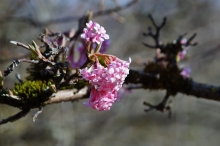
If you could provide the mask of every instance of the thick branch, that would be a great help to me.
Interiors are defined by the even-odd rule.
[[[84,88],[75,93],[73,89],[69,90],[61,90],[56,93],[50,97],[50,99],[44,102],[44,105],[52,104],[57,103],[72,101],[74,101],[78,100],[82,98],[86,98],[87,96],[87,87]],[[1,95],[0,98],[0,104],[5,104],[14,107],[24,109],[24,108],[27,109],[39,108],[39,104],[37,102],[36,104],[27,102],[23,102],[23,101],[16,98],[13,98],[13,96],[7,95]]]
[[[75,101],[80,99],[86,96],[87,92],[87,88],[86,87],[80,90],[76,93],[75,92],[75,95],[73,90],[62,90],[57,93],[56,93],[55,97],[51,97],[48,101],[44,102],[45,105],[57,103],[72,101]]]
[[[143,72],[138,71],[134,70],[130,70],[129,74],[126,79],[126,83],[142,84],[145,89],[158,90],[167,90],[174,89],[179,93],[190,95],[194,96],[198,98],[201,98],[209,100],[220,101],[220,87],[196,82],[190,79],[183,79],[178,81],[176,80],[166,80],[166,82],[164,82],[159,78],[151,76]]]
[[[142,87],[146,89],[157,90],[167,90],[174,89],[178,92],[176,93],[181,93],[194,96],[198,98],[208,99],[209,100],[220,101],[220,87],[196,82],[190,79],[183,79],[182,81],[178,81],[174,80],[166,81],[166,83],[163,83],[160,78],[148,74],[141,71],[131,70],[130,70],[129,74],[126,79],[125,83],[140,84],[144,86]],[[45,105],[64,102],[73,101],[88,97],[87,87],[85,87],[74,94],[74,90],[63,90],[59,91],[47,101],[44,102]],[[15,107],[20,108],[28,108],[33,109],[33,108],[37,108],[40,106],[32,104],[32,107],[27,103],[25,103],[20,100],[18,100],[9,96],[1,95],[0,100],[0,104],[4,104]],[[177,82],[182,82],[180,83]]]
[[[127,77],[125,82],[127,83],[140,84],[144,86],[142,87],[146,89],[157,90],[167,90],[174,89],[178,92],[176,93],[181,93],[194,96],[198,98],[208,99],[209,100],[220,101],[220,87],[196,82],[190,79],[184,79],[179,81],[173,80],[169,80],[164,83],[161,79],[143,72],[134,70],[130,70],[129,74]],[[44,102],[45,105],[51,104],[78,100],[88,96],[87,88],[84,88],[78,91],[75,95],[73,90],[63,90],[59,91],[47,101]],[[38,108],[38,105],[36,105],[32,104],[33,107],[32,107],[27,103],[25,103],[20,100],[18,100],[9,96],[1,95],[0,100],[0,104],[4,104],[15,107],[20,108],[30,108],[30,109],[34,108]],[[177,83],[180,82],[182,83]]]
[[[201,83],[199,83],[192,81],[191,84],[192,85],[192,89],[190,91],[188,95],[192,95],[198,97],[198,98],[202,98],[210,100],[220,101],[220,88],[219,86],[215,86]],[[183,91],[179,91],[183,93],[185,92]]]
[[[23,106],[23,102],[22,101],[12,97],[9,95],[1,95],[0,98],[0,104],[4,104],[15,107],[20,108]]]

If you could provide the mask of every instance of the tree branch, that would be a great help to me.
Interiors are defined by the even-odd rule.
[[[9,122],[12,122],[17,120],[25,116],[30,110],[31,109],[25,109],[21,111],[14,115],[9,117],[9,118],[1,120],[0,123],[0,125],[5,124]]]
[[[144,90],[145,89],[158,90],[170,90],[170,88],[175,88],[178,92],[176,93],[181,93],[183,94],[195,96],[197,98],[201,98],[209,100],[220,101],[220,87],[196,82],[190,79],[185,79],[181,80],[182,84],[178,84],[175,80],[170,80],[168,83],[164,84],[160,79],[140,71],[134,70],[130,70],[129,74],[126,79],[125,83],[139,84],[143,85]],[[86,87],[78,91],[75,95],[73,90],[61,90],[54,94],[54,96],[51,96],[50,99],[44,102],[45,105],[71,101],[74,101],[88,97],[87,87]],[[34,108],[38,108],[39,106],[31,104],[33,105],[30,108],[30,104],[22,102],[21,100],[18,100],[9,96],[5,96],[1,95],[0,100],[0,104],[4,104],[15,107],[20,108],[25,108],[23,107],[32,109]]]
[[[45,105],[58,103],[71,101],[75,101],[86,97],[87,93],[87,89],[89,88],[86,87],[80,90],[76,93],[74,95],[74,91],[72,89],[70,90],[62,90],[56,93],[54,97],[52,97],[47,101],[44,102]]]
[[[165,90],[176,89],[177,93],[181,93],[183,94],[195,96],[197,98],[201,98],[209,100],[220,101],[220,87],[196,82],[191,79],[185,78],[187,79],[181,78],[178,80],[173,80],[167,79],[165,82],[160,78],[153,77],[148,75],[147,73],[135,70],[130,70],[129,74],[126,79],[125,83],[141,84],[143,85],[145,89],[158,90]]]
[[[57,24],[70,22],[74,21],[78,21],[81,17],[82,16],[74,16],[61,18],[49,20],[40,22],[40,21],[35,20],[32,18],[27,16],[19,17],[8,16],[5,18],[0,19],[1,24],[2,23],[10,21],[23,22],[25,22],[31,25],[39,27],[40,26],[45,26],[51,24]],[[137,0],[132,0],[123,6],[113,8],[109,9],[103,11],[103,10],[98,11],[93,13],[93,17],[99,17],[99,16],[111,14],[111,13],[120,11],[133,5],[139,1]]]
[[[75,94],[74,91],[74,89],[68,90],[61,90],[56,93],[49,98],[49,100],[45,101],[44,104],[45,105],[59,103],[63,102],[74,101],[84,98],[88,97],[88,91],[87,93],[88,88],[86,87],[82,89],[78,91],[77,90]],[[21,100],[19,100],[19,97],[15,96],[17,98],[12,98],[14,97],[7,94],[0,96],[0,104],[5,104],[13,107],[22,108],[28,108],[32,109],[35,108],[39,108],[39,106],[38,105],[30,104]]]

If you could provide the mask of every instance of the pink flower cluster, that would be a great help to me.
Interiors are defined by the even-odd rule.
[[[191,69],[188,65],[187,67],[184,67],[180,74],[185,78],[189,78],[191,73]]]
[[[186,44],[188,40],[186,38],[182,38],[184,39],[181,39],[180,43],[183,45],[187,45]]]
[[[185,49],[178,54],[179,60],[184,60],[185,57],[187,53],[187,50]]]
[[[106,66],[108,67],[103,67],[99,62],[98,60],[89,68],[82,69],[80,72],[81,72],[83,78],[91,83],[92,86],[91,89],[89,101],[88,103],[84,103],[84,105],[91,107],[100,111],[106,110],[110,110],[111,105],[117,100],[117,93],[120,88],[121,88],[124,81],[129,72],[129,67],[131,60],[130,58],[128,62],[119,59],[115,57],[110,60],[110,63]]]
[[[98,44],[99,44],[104,41],[104,40],[109,39],[109,35],[106,34],[106,29],[105,31],[104,27],[100,26],[99,24],[95,22],[89,21],[89,23],[86,23],[87,28],[84,28],[83,31],[85,33],[81,34],[81,38],[85,39],[86,41],[87,42],[91,42],[89,41],[96,42]]]
[[[185,47],[184,48],[182,51],[178,53],[177,58],[177,62],[178,62],[185,59],[185,57],[189,48],[189,46]],[[182,46],[186,45],[187,41],[186,37],[185,39],[184,37],[180,42]]]

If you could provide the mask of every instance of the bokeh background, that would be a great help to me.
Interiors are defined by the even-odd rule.
[[[165,93],[164,91],[151,91],[142,89],[133,91],[122,98],[121,101],[115,104],[110,111],[99,112],[83,106],[84,101],[64,103],[46,106],[35,122],[32,122],[32,117],[38,109],[33,110],[25,117],[18,121],[0,126],[0,145],[5,146],[45,146],[49,145],[60,146],[134,146],[141,146],[145,145],[152,146],[158,145],[169,146],[189,146],[196,145],[205,146],[210,145],[215,146],[219,146],[220,142],[220,103],[196,98],[180,94],[172,98],[173,102],[172,119],[168,119],[168,114],[154,111],[145,114],[144,110],[143,101],[147,101],[153,103],[159,103]],[[148,14],[152,14],[156,22],[160,23],[165,15],[168,19],[166,26],[162,29],[161,40],[164,43],[175,40],[178,36],[187,32],[189,36],[196,32],[198,34],[195,40],[199,44],[191,48],[188,52],[186,61],[180,63],[180,65],[189,65],[192,69],[192,78],[196,81],[215,85],[219,85],[220,79],[219,54],[220,56],[220,20],[219,16],[220,10],[220,0],[139,0],[136,4],[124,10],[117,13],[116,20],[112,14],[99,17],[92,19],[104,26],[111,39],[111,45],[107,52],[127,61],[130,56],[133,61],[131,65],[132,69],[142,69],[145,63],[153,59],[154,55],[154,50],[143,47],[142,42],[152,43],[152,39],[143,37],[142,34],[151,24],[147,16]],[[2,0],[0,7],[0,70],[5,70],[13,59],[20,58],[28,55],[29,52],[24,49],[9,43],[9,41],[14,40],[28,44],[33,40],[37,40],[38,35],[46,27],[52,30],[61,32],[73,28],[77,28],[77,19],[69,22],[51,23],[45,23],[58,18],[71,17],[79,17],[85,14],[89,10],[96,11],[100,10],[100,3],[104,4],[104,9],[114,8],[116,4],[121,5],[126,4],[129,0],[47,0]],[[14,72],[7,77],[5,84],[8,88],[12,88],[16,81],[14,73],[19,72],[23,80],[26,76],[25,69],[29,64],[21,63]],[[20,110],[0,104],[0,120],[18,112]],[[43,23],[42,25],[33,23],[22,18],[29,18]]]

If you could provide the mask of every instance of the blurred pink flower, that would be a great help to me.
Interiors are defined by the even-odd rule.
[[[111,59],[109,64],[105,67],[100,64],[98,60],[89,68],[87,68],[80,70],[82,76],[85,80],[89,81],[92,86],[89,101],[88,103],[84,103],[84,105],[91,107],[100,111],[106,110],[110,110],[111,105],[117,100],[117,93],[122,86],[122,83],[123,85],[125,79],[129,72],[129,66],[131,61],[130,58],[128,62],[121,60],[116,57],[115,57]]]
[[[188,65],[187,67],[184,67],[180,74],[185,78],[189,78],[191,73],[191,69]]]
[[[182,45],[183,49],[181,52],[179,52],[176,59],[177,59],[177,62],[182,61],[180,60],[184,60],[185,57],[189,48],[190,47],[185,45],[187,45],[187,41],[189,41],[185,38],[183,38],[182,40],[181,38],[180,44]]]
[[[180,43],[183,45],[187,45],[186,44],[188,40],[186,38],[182,38],[184,39],[181,39]]]
[[[185,49],[178,54],[180,60],[183,60],[184,59],[186,54],[187,54],[187,50]]]
[[[67,58],[70,63],[70,66],[73,68],[80,67],[85,63],[87,58],[86,59],[87,51],[86,46],[84,44],[80,43],[76,49],[75,51],[74,48],[71,48],[70,50]],[[104,53],[109,47],[110,45],[110,41],[108,40],[104,40],[106,41],[103,41],[100,51],[100,53]],[[79,59],[77,60],[76,61],[74,56],[77,51],[79,54]],[[97,44],[94,43],[93,45],[94,47],[92,48],[96,48]]]

